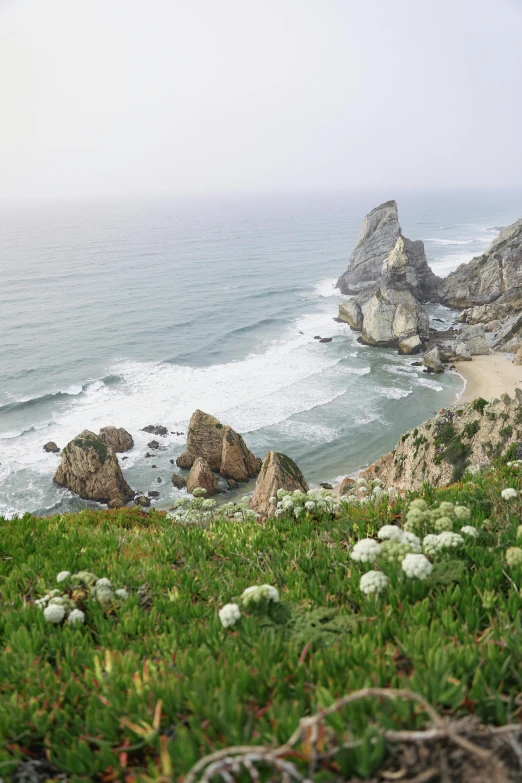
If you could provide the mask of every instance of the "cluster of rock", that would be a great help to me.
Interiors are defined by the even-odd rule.
[[[216,494],[219,490],[214,472],[220,474],[235,486],[240,482],[245,482],[258,475],[261,465],[261,460],[253,455],[247,447],[241,435],[234,431],[230,426],[221,424],[218,419],[200,410],[196,410],[190,420],[187,436],[186,450],[175,460],[179,468],[190,470],[187,482],[187,490],[190,492],[197,486],[207,490],[207,495]]]
[[[385,485],[394,487],[399,490],[418,490],[426,481],[432,486],[444,486],[460,478],[465,470],[476,471],[488,465],[493,457],[503,454],[513,443],[522,440],[522,390],[516,389],[514,398],[504,393],[500,399],[494,399],[489,402],[481,399],[466,403],[457,403],[446,409],[442,409],[435,417],[407,432],[400,439],[395,449],[382,457],[361,475],[368,479],[379,478]]]
[[[368,345],[384,347],[396,347],[403,353],[414,353],[419,352],[429,337],[429,317],[422,303],[436,298],[441,281],[428,266],[423,243],[405,238],[400,228],[396,201],[388,201],[371,211],[364,219],[357,245],[352,254],[347,271],[339,278],[337,285],[343,294],[354,294],[353,298],[340,305],[338,319],[349,324],[352,329],[361,332],[361,342]]]
[[[410,354],[425,350],[428,354],[425,364],[429,371],[442,372],[444,363],[470,360],[473,355],[487,354],[492,350],[518,350],[522,328],[522,220],[504,229],[485,253],[460,267],[444,279],[438,278],[428,266],[422,242],[409,240],[402,235],[395,201],[389,201],[372,210],[364,219],[357,245],[352,254],[347,271],[339,278],[337,285],[343,294],[354,295],[339,306],[338,320],[348,323],[352,329],[361,333],[360,341],[367,345],[398,348],[401,353]],[[449,334],[430,330],[428,315],[424,306],[425,302],[436,302],[462,311],[459,321],[464,325]]]

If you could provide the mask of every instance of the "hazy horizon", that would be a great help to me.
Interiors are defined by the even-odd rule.
[[[136,0],[78,0],[73,4],[60,0],[0,0],[0,99],[4,110],[0,138],[0,201],[137,199],[213,195],[314,193],[318,191],[386,192],[383,199],[418,190],[518,190],[522,184],[522,109],[516,96],[522,67],[522,4],[516,0],[397,0],[393,5],[383,0],[269,0],[259,1],[152,0],[145,6]]]

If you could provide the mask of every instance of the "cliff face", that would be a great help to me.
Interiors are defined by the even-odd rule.
[[[404,434],[393,451],[383,456],[362,475],[368,478],[379,478],[388,486],[401,490],[418,490],[425,481],[434,487],[443,486],[459,480],[467,468],[478,469],[488,464],[494,456],[504,453],[511,444],[522,439],[522,391],[517,388],[514,399],[505,394],[501,398],[488,402],[480,399],[473,402],[456,404],[447,409],[443,409],[433,418]]]
[[[422,241],[412,241],[402,236],[398,218],[397,203],[392,200],[380,205],[371,211],[363,220],[357,244],[350,258],[347,271],[339,278],[337,285],[343,294],[358,294],[372,290],[378,285],[383,283],[389,286],[399,285],[407,288],[419,301],[427,301],[436,298],[438,286],[441,281],[428,266]]]

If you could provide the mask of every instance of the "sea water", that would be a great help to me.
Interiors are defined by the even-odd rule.
[[[334,321],[341,298],[334,282],[344,272],[365,214],[380,202],[396,197],[403,234],[412,239],[423,239],[431,268],[442,276],[484,250],[502,227],[522,216],[522,193],[385,193],[173,198],[169,201],[2,205],[0,218],[0,515],[63,512],[91,505],[51,482],[61,457],[43,452],[43,443],[53,439],[61,448],[81,431],[111,425],[125,427],[134,436],[135,448],[119,459],[126,479],[134,489],[160,491],[157,505],[166,508],[179,493],[171,484],[172,461],[183,450],[188,419],[196,407],[211,413],[243,434],[248,446],[261,457],[270,449],[282,451],[294,458],[312,485],[350,474],[394,447],[400,434],[455,400],[464,383],[458,374],[427,375],[395,351],[362,346],[348,326]],[[141,431],[148,424],[164,424],[172,434],[158,439],[165,448],[152,459],[144,458],[151,436]],[[429,306],[433,326],[448,327],[456,315],[441,306]],[[332,342],[320,343],[316,337],[332,337]]]

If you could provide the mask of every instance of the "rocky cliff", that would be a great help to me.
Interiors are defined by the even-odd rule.
[[[398,218],[397,203],[392,200],[380,205],[374,209],[364,218],[357,244],[349,260],[347,271],[338,279],[337,286],[343,294],[359,294],[363,292],[371,292],[377,285],[384,284],[391,288],[398,284],[402,287],[406,287],[419,301],[430,301],[437,298],[437,293],[441,280],[432,271],[428,265],[422,241],[412,241],[403,237]]]
[[[459,480],[467,469],[476,470],[487,465],[493,457],[505,453],[510,445],[522,439],[522,391],[517,389],[513,399],[506,394],[489,402],[480,398],[470,403],[458,403],[441,411],[433,418],[404,434],[394,450],[383,456],[362,475],[366,478],[380,478],[385,485],[401,490],[418,490],[425,481],[432,486],[443,486]]]
[[[492,344],[498,349],[513,350],[517,345],[522,329],[522,219],[504,229],[492,243],[485,253],[466,264],[461,265],[445,279],[440,291],[441,302],[458,309],[464,308],[461,319],[468,324],[491,324],[495,337]]]

